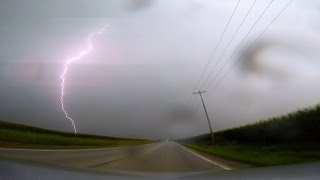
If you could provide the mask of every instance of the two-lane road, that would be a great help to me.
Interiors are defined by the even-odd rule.
[[[231,170],[228,166],[213,160],[206,158],[201,155],[174,142],[162,142],[150,144],[126,147],[122,147],[98,149],[78,150],[42,150],[20,149],[0,149],[0,155],[6,157],[11,157],[13,158],[47,163],[64,166],[98,170],[101,171],[138,171],[161,172],[187,172],[212,171]]]

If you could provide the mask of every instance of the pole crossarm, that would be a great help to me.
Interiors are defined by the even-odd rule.
[[[207,92],[205,91],[199,91],[197,92],[193,92],[193,94],[201,94]]]

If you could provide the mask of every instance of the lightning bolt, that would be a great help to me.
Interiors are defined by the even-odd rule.
[[[66,75],[68,70],[68,66],[75,61],[90,53],[93,47],[92,42],[93,39],[98,35],[102,34],[104,31],[109,25],[105,25],[100,29],[88,35],[87,42],[88,45],[86,49],[80,51],[78,55],[67,59],[66,60],[64,64],[64,69],[60,77],[62,81],[61,84],[61,94],[60,99],[61,105],[61,109],[64,113],[65,117],[70,121],[73,127],[75,133],[77,133],[77,129],[75,123],[75,121],[70,117],[65,109],[64,102],[64,95]]]

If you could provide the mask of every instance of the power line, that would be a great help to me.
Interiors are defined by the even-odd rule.
[[[228,63],[231,56],[233,56],[236,51],[240,46],[246,38],[247,37],[258,22],[268,9],[270,7],[274,0],[271,0],[268,5],[261,14],[255,22],[250,29],[246,34],[245,36],[240,42],[237,47],[233,52],[232,54],[227,61],[214,77],[212,81],[210,81],[209,86],[208,84],[207,89],[221,72],[224,68],[227,63]],[[201,89],[205,86],[206,82],[210,77],[210,76],[214,71],[214,69],[210,72],[210,73],[203,85],[202,85],[200,89]],[[229,41],[228,45],[230,45],[230,43],[236,35],[237,31],[236,32],[233,37],[231,41]],[[218,61],[219,62],[224,54],[226,52],[224,51],[222,55],[220,57]],[[241,28],[242,22],[239,27],[238,26],[238,31]],[[196,108],[201,104],[199,103],[197,103]],[[244,22],[246,17],[241,21]],[[251,8],[253,7],[254,3],[253,3]],[[250,9],[247,14],[248,15],[250,11]],[[224,49],[226,50],[228,47],[228,46]],[[219,63],[214,64],[216,65]],[[213,67],[215,68],[216,66]]]
[[[214,55],[217,49],[220,44],[222,39],[224,36],[227,29],[228,28],[231,21],[236,11],[241,0],[238,0],[238,1],[232,13],[232,14],[229,19],[227,24],[224,29],[222,34],[219,39],[218,42],[215,47],[212,54],[211,55],[208,62],[205,67],[205,68],[196,84],[195,88],[192,90],[195,91],[203,77],[212,59],[212,58]],[[192,98],[192,94],[189,102],[190,105]]]
[[[217,61],[213,67],[213,68],[209,74],[200,88],[201,89],[203,88],[206,83],[210,78],[212,74],[216,68],[217,66],[220,62],[225,53],[234,39],[238,33],[240,29],[244,23],[251,11],[256,2],[256,0],[254,0],[254,1],[251,6],[249,10],[247,12],[245,16],[235,32],[225,48],[224,49],[222,53]]]
[[[222,58],[224,54],[230,45],[231,43],[234,39],[240,29],[250,13],[255,4],[257,0],[254,0],[249,9],[246,13],[244,17],[239,25],[237,29],[228,43],[224,50],[222,54],[219,58],[217,62],[215,64],[213,68],[207,77],[204,82],[201,86],[200,89],[204,88],[203,87],[209,79],[214,71],[216,67]],[[193,105],[197,99],[196,98],[192,104],[192,108],[193,106]],[[194,90],[195,92],[195,89]],[[191,97],[192,99],[192,96]]]
[[[200,108],[201,102],[200,100],[196,103],[195,108],[195,110],[197,113]]]
[[[192,108],[193,106],[197,100],[198,96],[197,95],[191,105]],[[192,97],[192,96],[191,95],[191,97]],[[191,104],[191,101],[190,102]]]
[[[223,65],[218,72],[211,81],[210,81],[208,86],[207,87],[207,88],[210,87],[210,86],[222,71],[229,62],[231,59],[231,58],[242,44],[246,38],[247,38],[250,33],[254,28],[261,18],[269,8],[274,0],[271,0],[267,7],[264,10],[260,15],[259,17],[251,27],[244,37],[237,46],[231,55]]]
[[[287,8],[292,2],[294,0],[290,0],[282,9],[277,15],[266,27],[255,39],[250,45],[248,48],[249,49],[250,49],[249,47],[253,46],[264,34],[269,28],[280,16]],[[246,51],[242,53],[239,58],[224,75],[220,79],[216,84],[216,86],[213,86],[216,88],[221,82],[232,70],[240,61],[243,54],[245,54]],[[228,59],[227,63],[225,63],[226,65],[234,54],[236,52],[234,51],[230,57]],[[212,84],[211,82],[208,87]]]

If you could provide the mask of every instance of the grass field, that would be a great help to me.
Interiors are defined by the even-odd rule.
[[[88,148],[111,147],[119,146],[136,145],[141,144],[150,143],[151,141],[139,139],[135,139],[119,138],[103,136],[83,134],[77,134],[57,131],[51,130],[30,126],[23,125],[12,123],[0,121],[0,147],[33,148],[53,148],[57,149],[64,148],[62,149],[79,148]]]
[[[215,141],[214,145],[211,144],[211,138],[209,134],[197,136],[181,140],[186,146],[190,147],[202,152],[229,159],[247,163],[258,166],[267,166],[288,164],[315,161],[320,161],[320,107],[319,105],[315,107],[297,111],[286,115],[265,120],[252,124],[240,127],[229,129],[214,133]]]
[[[304,149],[299,147],[301,145],[293,145],[295,144],[287,145],[259,146],[251,145],[230,144],[218,145],[207,145],[203,143],[191,143],[186,145],[187,146],[196,150],[212,155],[228,159],[246,163],[257,166],[269,166],[290,164],[306,162],[319,161],[320,159],[320,151],[315,149],[315,148],[319,149],[319,147],[312,147],[317,145],[311,144],[307,144],[304,146],[309,147]]]

